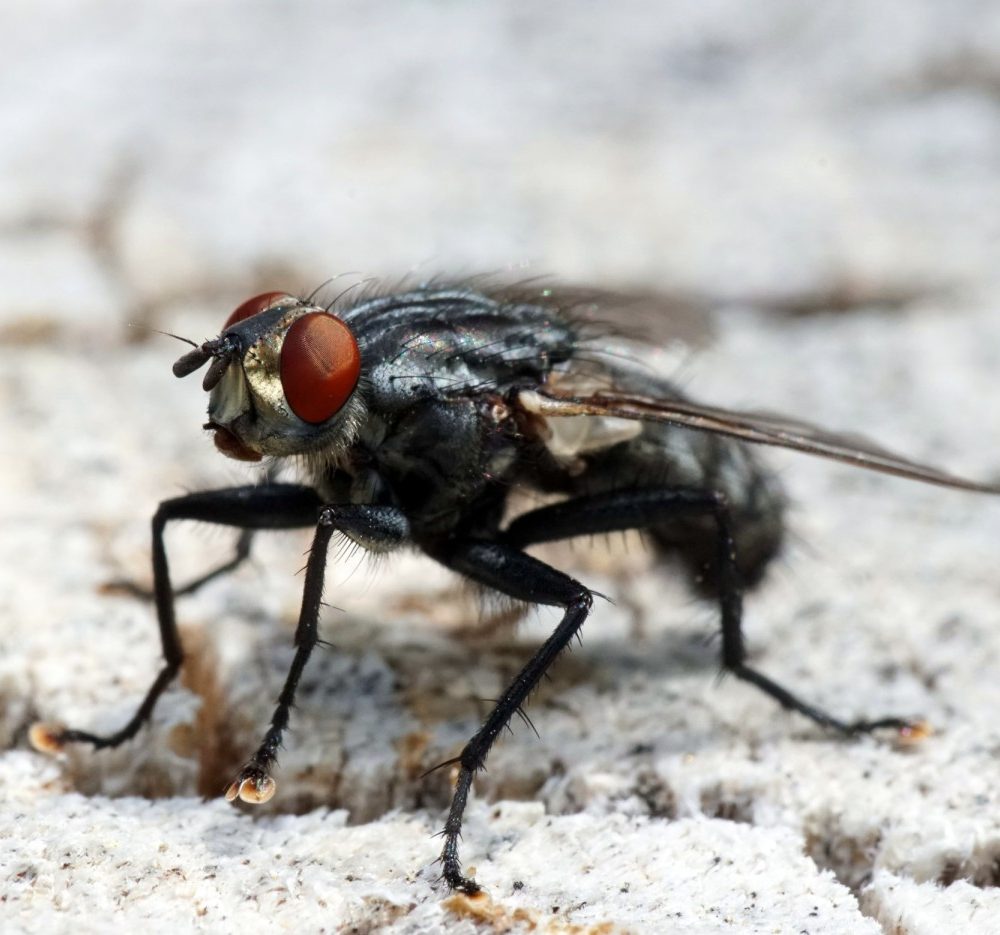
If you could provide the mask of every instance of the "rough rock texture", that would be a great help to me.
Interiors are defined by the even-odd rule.
[[[581,14],[577,4],[195,4],[47,3],[0,10],[8,46],[0,81],[0,755],[0,928],[14,932],[145,930],[437,931],[934,933],[996,931],[999,880],[1000,502],[842,469],[788,453],[769,456],[795,501],[789,547],[746,613],[755,664],[842,716],[923,714],[936,732],[917,746],[830,737],[741,683],[716,680],[715,618],[633,540],[553,546],[544,553],[609,597],[529,707],[540,738],[521,725],[495,749],[469,810],[463,854],[490,893],[481,901],[449,896],[435,878],[448,775],[422,771],[455,752],[556,619],[544,610],[512,629],[486,619],[456,579],[415,554],[372,565],[347,554],[332,563],[322,633],[331,644],[309,667],[272,802],[253,810],[225,805],[219,794],[264,727],[289,661],[307,536],[259,537],[251,565],[178,603],[190,664],[137,741],[117,751],[72,750],[56,760],[28,751],[27,726],[41,717],[106,731],[126,720],[155,672],[160,652],[150,606],[100,589],[113,578],[148,580],[148,521],[157,501],[186,489],[241,482],[251,471],[219,457],[198,430],[205,401],[196,380],[174,381],[175,345],[149,328],[209,337],[237,301],[264,288],[310,289],[329,275],[504,271],[642,293],[628,313],[658,334],[687,333],[698,352],[657,345],[649,359],[707,401],[781,411],[856,430],[915,456],[979,477],[998,476],[1000,243],[1000,9],[990,3],[620,3]],[[229,553],[229,533],[183,526],[169,533],[174,571],[181,582]]]

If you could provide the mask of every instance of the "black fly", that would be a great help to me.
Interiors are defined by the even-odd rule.
[[[263,742],[229,786],[226,798],[261,803],[275,793],[271,775],[301,674],[316,643],[328,544],[336,531],[371,551],[386,552],[408,544],[476,583],[520,601],[563,608],[557,628],[505,690],[487,719],[454,760],[459,773],[444,831],[443,870],[448,886],[475,893],[478,884],[462,873],[458,850],[462,818],[474,776],[483,767],[492,745],[591,611],[592,593],[586,586],[523,551],[534,543],[636,528],[645,530],[658,549],[683,561],[698,592],[719,602],[723,668],[815,722],[849,735],[885,727],[914,732],[920,727],[897,716],[847,723],[814,707],[746,664],[741,626],[742,590],[758,581],[782,544],[784,500],[780,487],[743,442],[782,446],[933,484],[995,495],[1000,487],[976,484],[897,457],[856,437],[836,436],[787,419],[694,405],[673,386],[602,352],[601,342],[546,290],[535,295],[428,287],[402,293],[356,298],[323,308],[281,292],[251,298],[229,316],[219,337],[191,349],[172,368],[182,378],[209,363],[202,385],[210,394],[207,424],[221,453],[243,461],[294,458],[305,468],[306,484],[266,483],[191,494],[162,502],[152,521],[154,596],[165,664],[131,720],[111,736],[37,724],[31,735],[36,746],[52,751],[71,741],[113,748],[136,734],[183,663],[164,542],[166,523],[185,518],[244,529],[236,558],[183,590],[189,591],[246,557],[252,530],[315,527],[291,667]],[[554,503],[508,517],[510,492],[521,487],[552,496]]]

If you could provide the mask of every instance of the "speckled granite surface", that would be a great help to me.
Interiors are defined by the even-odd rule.
[[[130,714],[159,661],[151,607],[99,590],[110,578],[148,576],[148,518],[162,497],[249,477],[198,432],[205,402],[196,381],[173,380],[174,345],[148,328],[208,337],[238,300],[267,287],[310,289],[329,275],[505,271],[648,294],[646,315],[710,316],[710,331],[679,370],[691,394],[717,403],[776,409],[871,435],[910,454],[984,478],[998,473],[1000,282],[994,257],[1000,237],[1000,15],[987,3],[796,4],[626,3],[581,15],[574,5],[440,4],[151,4],[7,4],[0,25],[12,37],[0,78],[0,578],[0,923],[6,931],[235,931],[256,923],[296,931],[369,931],[992,932],[997,913],[1000,582],[996,574],[1000,504],[778,454],[770,458],[794,498],[789,550],[748,606],[747,629],[756,665],[844,716],[913,713],[929,718],[937,732],[915,749],[833,739],[734,681],[715,682],[714,617],[632,542],[555,547],[547,554],[609,597],[529,709],[540,738],[520,726],[497,747],[470,808],[463,854],[490,892],[483,902],[450,897],[434,879],[448,776],[421,771],[458,749],[497,692],[555,622],[547,611],[529,616],[516,631],[470,634],[479,612],[454,578],[413,554],[374,566],[346,559],[331,568],[323,635],[334,645],[311,664],[272,802],[252,812],[226,805],[218,795],[266,722],[290,656],[304,537],[260,537],[253,565],[178,604],[191,664],[148,730],[123,750],[48,759],[27,749],[26,726],[39,717],[110,729]],[[229,551],[227,533],[179,527],[169,538],[178,581]],[[677,354],[653,359],[675,372]]]

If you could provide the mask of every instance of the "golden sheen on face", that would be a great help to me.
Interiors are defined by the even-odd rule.
[[[345,322],[328,312],[306,304],[285,293],[270,292],[244,302],[228,318],[222,336],[248,342],[238,366],[229,365],[213,389],[209,405],[209,427],[215,431],[215,442],[220,451],[239,460],[259,460],[263,454],[291,454],[290,440],[307,435],[307,427],[322,427],[341,411],[353,393],[360,377],[361,359],[356,340]]]

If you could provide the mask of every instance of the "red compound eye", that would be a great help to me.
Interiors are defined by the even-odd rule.
[[[292,297],[282,292],[268,292],[256,296],[242,303],[228,317],[223,327],[223,331],[240,322],[261,312],[280,299]]]
[[[291,325],[283,342],[280,361],[280,378],[287,402],[296,416],[308,423],[317,424],[326,421],[342,407],[357,385],[361,367],[360,354],[354,336],[343,321],[327,313],[315,312],[304,315]]]

